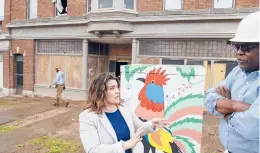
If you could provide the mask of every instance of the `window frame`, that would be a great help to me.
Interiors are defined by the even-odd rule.
[[[31,12],[31,9],[32,11],[30,4],[31,6],[31,0],[27,0],[26,3],[27,1],[27,7],[26,12],[27,10],[26,14],[27,12],[27,19],[37,19],[38,17],[38,0],[36,0],[37,7],[36,10],[36,17],[32,17],[30,16]]]
[[[123,0],[123,10],[130,11],[136,11],[136,3],[137,5],[136,1],[138,0],[133,0],[133,9],[125,8],[124,3],[125,5],[125,0]]]
[[[166,11],[172,11],[179,10],[183,10],[183,0],[179,0],[181,1],[181,8],[179,9],[172,9],[166,10],[165,4],[166,0],[163,0],[163,10]]]
[[[115,6],[115,0],[112,0],[112,7],[110,8],[100,8],[99,5],[99,1],[101,0],[97,0],[97,9],[98,11],[107,10],[113,10]]]
[[[232,0],[232,7],[230,8],[215,8],[215,0],[212,0],[212,9],[234,9],[235,8],[236,0]]]

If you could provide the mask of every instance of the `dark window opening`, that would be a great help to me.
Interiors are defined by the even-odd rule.
[[[89,42],[88,47],[88,54],[95,55],[99,55],[108,56],[109,52],[109,45],[107,44],[101,44],[97,43]]]
[[[184,65],[184,60],[176,60],[166,59],[162,59],[162,64],[165,65]]]
[[[61,15],[66,15],[67,13],[67,0],[56,0],[55,2],[56,16]]]
[[[112,61],[113,60],[109,61],[109,72],[114,73],[116,77],[119,77],[120,75],[120,67],[123,65],[127,65],[128,63],[129,62],[124,62]]]

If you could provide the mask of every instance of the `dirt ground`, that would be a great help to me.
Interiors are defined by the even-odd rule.
[[[79,137],[78,126],[78,115],[82,110],[84,103],[83,101],[72,101],[68,108],[61,106],[57,108],[51,105],[55,101],[53,98],[39,97],[30,98],[28,97],[13,96],[11,97],[0,98],[0,122],[0,140],[0,153],[72,153],[84,153]],[[218,124],[219,118],[211,115],[206,111],[204,113],[203,134],[202,138],[201,153],[219,153],[223,152],[223,148],[220,143],[218,137]]]

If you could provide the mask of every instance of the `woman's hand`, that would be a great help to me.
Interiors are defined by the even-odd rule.
[[[155,118],[151,120],[151,121],[153,128],[161,128],[165,127],[166,128],[169,124],[170,126],[170,122],[169,121],[164,119],[165,118]]]
[[[123,146],[124,150],[127,150],[134,147],[136,144],[142,140],[142,137],[143,127],[141,128],[139,128],[133,137],[129,140],[123,143]]]

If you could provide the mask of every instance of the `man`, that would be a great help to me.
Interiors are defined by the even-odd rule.
[[[237,54],[237,60],[239,65],[232,70],[224,81],[219,84],[216,88],[207,90],[205,101],[208,111],[214,115],[224,116],[220,121],[219,132],[219,137],[222,144],[225,148],[227,153],[259,153],[259,104],[259,39],[259,26],[260,12],[256,12],[251,14],[243,19],[239,25],[235,37],[229,42],[235,50]]]
[[[64,103],[65,101],[65,106],[66,108],[69,104],[69,101],[63,99],[61,95],[63,91],[65,88],[65,78],[64,74],[61,70],[60,68],[56,67],[55,70],[57,72],[56,77],[52,84],[48,87],[51,88],[53,84],[54,86],[55,84],[56,92],[56,103],[52,104],[55,106],[59,106],[60,101],[61,99]]]

